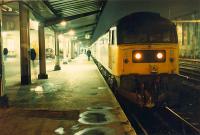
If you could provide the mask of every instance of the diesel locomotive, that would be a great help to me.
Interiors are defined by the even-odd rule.
[[[113,90],[114,93],[121,95],[127,99],[142,107],[151,108],[162,102],[165,98],[169,89],[169,82],[179,73],[178,60],[178,42],[176,28],[175,24],[169,20],[163,17],[156,13],[146,12],[137,12],[126,16],[117,21],[108,31],[101,36],[91,45],[89,49],[91,50],[93,59],[102,73],[109,85]]]

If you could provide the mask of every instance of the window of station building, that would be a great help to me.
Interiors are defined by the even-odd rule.
[[[195,22],[192,26],[192,30],[191,43],[193,46],[196,46],[197,44],[198,30],[198,24],[196,23]]]
[[[190,39],[191,34],[190,29],[190,24],[188,22],[186,26],[187,28],[187,45],[190,45],[191,41],[190,43],[191,37]]]
[[[196,27],[197,31],[197,44],[200,48],[200,24],[197,24],[197,29]]]
[[[183,23],[182,26],[182,44],[183,46],[186,45],[187,41],[187,27],[185,23]]]

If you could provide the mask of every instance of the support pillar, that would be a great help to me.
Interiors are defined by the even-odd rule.
[[[20,46],[21,66],[21,84],[24,85],[31,84],[31,75],[30,58],[30,41],[29,24],[29,11],[25,6],[23,3],[19,2],[19,6],[20,28]]]
[[[54,70],[61,70],[60,64],[59,53],[59,45],[58,32],[55,32],[55,65]]]
[[[68,50],[67,51],[68,47],[68,40],[65,40],[63,48],[63,64],[68,64],[67,52]]]
[[[2,52],[3,44],[1,35],[2,31],[2,11],[0,6],[0,96],[1,98],[4,94],[4,89],[5,83],[4,79],[5,81],[4,67],[3,56]]]
[[[44,28],[44,24],[40,23],[39,28],[38,34],[39,38],[39,64],[40,72],[38,76],[38,79],[48,79],[48,75],[46,73],[46,62],[45,47],[45,39]]]
[[[78,56],[79,56],[81,51],[80,50],[80,45],[79,43],[77,49],[78,47],[77,51],[78,49],[77,53],[78,51]]]
[[[71,52],[72,40],[70,38],[70,41],[68,43],[68,57],[70,61],[72,59]]]
[[[71,44],[71,58],[74,59],[74,41],[72,39]]]

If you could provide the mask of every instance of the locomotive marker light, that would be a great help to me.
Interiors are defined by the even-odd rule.
[[[71,36],[74,36],[75,35],[75,31],[73,30],[71,30],[67,33]]]
[[[134,55],[136,60],[140,60],[142,58],[142,54],[138,52]]]
[[[66,21],[61,21],[60,24],[62,26],[66,26],[67,22],[66,24]]]
[[[157,54],[157,58],[159,59],[163,59],[163,53],[159,52]]]

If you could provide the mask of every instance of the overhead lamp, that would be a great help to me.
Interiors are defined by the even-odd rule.
[[[90,34],[86,34],[85,37],[85,39],[90,39]]]
[[[34,20],[30,19],[30,29],[37,30],[38,30],[39,22]]]
[[[71,36],[75,35],[75,31],[73,30],[71,30],[67,33]]]
[[[78,37],[76,36],[72,39],[77,40]]]
[[[59,23],[61,24],[59,25],[66,26],[66,21],[63,21]]]

